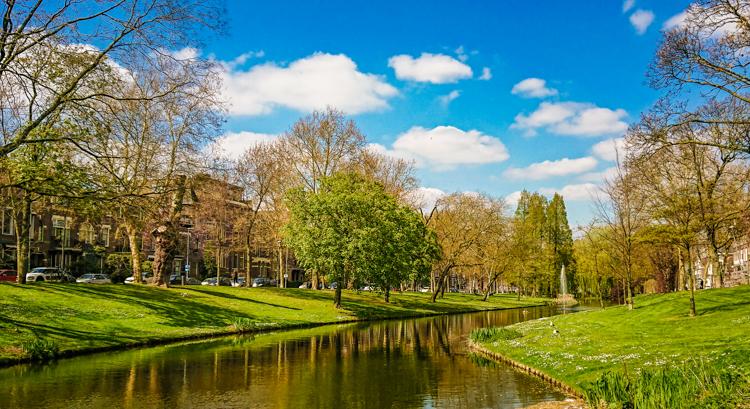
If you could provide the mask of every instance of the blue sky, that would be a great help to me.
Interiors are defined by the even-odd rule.
[[[291,1],[255,2],[228,0],[231,34],[208,45],[200,54],[213,57],[226,64],[225,93],[232,103],[224,147],[229,152],[237,152],[247,144],[283,133],[300,117],[329,104],[347,113],[379,150],[395,156],[416,159],[420,169],[418,175],[428,192],[480,191],[511,200],[522,190],[537,191],[550,196],[556,191],[564,195],[571,224],[586,223],[592,218],[587,193],[613,165],[613,143],[659,95],[643,83],[662,28],[676,24],[690,1],[667,0],[587,1],[440,1]]]

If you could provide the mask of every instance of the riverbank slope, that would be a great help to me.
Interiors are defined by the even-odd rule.
[[[636,297],[633,312],[621,306],[525,322],[508,327],[522,333],[522,337],[515,339],[501,339],[482,344],[483,348],[541,371],[580,391],[582,382],[591,382],[607,371],[623,373],[626,369],[632,377],[642,369],[659,367],[669,364],[678,365],[692,359],[722,368],[748,367],[750,360],[750,285],[725,289],[714,289],[695,292],[697,317],[688,317],[688,292]]]
[[[491,296],[488,302],[482,302],[480,297],[467,294],[445,294],[445,298],[435,303],[429,302],[429,294],[407,292],[391,294],[390,303],[385,303],[378,293],[344,291],[342,295],[342,310],[333,309],[333,290],[318,291],[299,289],[212,287],[195,286],[175,287],[167,289],[138,285],[104,285],[37,283],[22,285],[0,282],[0,365],[12,364],[29,356],[21,350],[23,345],[36,340],[52,341],[62,355],[73,355],[85,352],[214,335],[223,335],[238,332],[231,323],[239,321],[256,330],[278,329],[352,321],[423,316],[543,305],[548,300],[536,299],[516,300],[514,295]]]

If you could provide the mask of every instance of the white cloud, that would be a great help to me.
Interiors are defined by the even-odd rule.
[[[260,142],[269,142],[278,138],[278,135],[274,135],[242,131],[238,133],[228,132],[216,140],[213,146],[210,147],[214,152],[226,157],[235,158],[240,156],[247,148]]]
[[[465,62],[467,61],[469,57],[465,53],[463,46],[460,46],[459,48],[454,51],[458,56],[458,58],[461,62]]]
[[[641,35],[645,33],[647,29],[653,21],[655,16],[653,12],[649,10],[644,10],[638,9],[629,18],[630,22],[636,30],[637,34]]]
[[[371,145],[376,151],[402,158],[414,159],[421,165],[425,164],[437,170],[450,170],[461,164],[481,164],[501,162],[510,157],[505,146],[500,140],[476,130],[466,131],[450,126],[439,126],[433,129],[427,129],[417,126],[398,136],[396,140],[392,145],[393,149],[389,150],[382,145],[376,144]]]
[[[177,60],[190,60],[195,59],[202,55],[201,51],[197,49],[189,47],[187,47],[180,50],[174,51],[170,54]]]
[[[613,180],[616,175],[617,171],[617,167],[612,167],[600,172],[587,173],[578,177],[577,179],[582,182],[602,183],[606,180]]]
[[[561,189],[551,188],[540,188],[539,193],[544,195],[551,196],[557,193],[564,197],[564,201],[589,201],[592,195],[596,194],[598,188],[596,185],[590,183],[567,185]]]
[[[436,202],[441,198],[446,195],[442,190],[434,188],[420,187],[419,188],[409,193],[409,200],[428,214],[431,212],[434,207]]]
[[[502,173],[507,177],[513,179],[523,179],[540,180],[558,176],[563,176],[571,174],[579,174],[590,171],[596,168],[598,161],[592,157],[583,157],[585,158],[573,159],[564,158],[556,161],[546,161],[539,163],[535,163],[525,168],[519,168],[511,167]]]
[[[628,115],[623,109],[612,110],[605,108],[600,108],[588,103],[566,102],[553,103],[549,102],[542,102],[536,110],[528,116],[520,114],[515,117],[515,123],[510,127],[517,129],[526,129],[529,136],[535,135],[538,128],[546,128],[548,132],[561,135],[596,136],[621,133],[627,130],[628,124],[620,120]]]
[[[489,80],[493,77],[492,76],[490,68],[486,67],[484,67],[482,73],[482,75],[477,79],[480,80]]]
[[[505,198],[505,201],[508,205],[516,207],[517,206],[519,201],[522,194],[522,192],[521,191],[517,191],[512,193]]]
[[[386,99],[398,95],[397,89],[384,81],[382,76],[359,72],[355,63],[345,55],[333,55],[325,53],[316,53],[311,56],[295,61],[284,67],[272,62],[254,66],[248,71],[237,71],[227,64],[227,71],[224,75],[225,94],[232,102],[232,115],[255,115],[268,114],[278,107],[285,107],[307,112],[330,105],[342,110],[348,114],[354,114],[385,109],[389,107]]]
[[[618,153],[621,159],[624,157],[625,147],[625,140],[622,138],[615,138],[602,141],[596,144],[592,148],[592,152],[598,157],[607,161],[616,161]]]
[[[458,90],[454,90],[447,95],[441,96],[439,98],[440,102],[445,106],[449,105],[451,101],[452,101],[460,96],[460,91]]]
[[[250,59],[255,57],[260,58],[266,54],[262,50],[258,52],[248,52],[240,55],[230,62],[226,64],[233,69],[239,66],[243,65]]]
[[[685,25],[688,14],[688,10],[673,16],[663,23],[662,28],[668,30],[670,30],[676,27],[682,27]],[[719,38],[723,37],[727,34],[736,31],[737,27],[737,24],[733,22],[729,22],[721,26],[717,27],[713,32],[705,31],[703,33],[712,38]],[[723,21],[721,17],[716,17],[715,22]],[[730,19],[733,16],[726,16]],[[695,5],[691,7],[699,7]]]
[[[635,4],[635,0],[625,0],[623,3],[623,13],[624,13],[631,9]]]
[[[662,28],[668,30],[678,26],[682,26],[684,22],[687,17],[687,12],[683,12],[678,14],[671,17],[663,23]]]
[[[511,91],[511,94],[519,95],[525,98],[544,98],[549,96],[558,95],[558,90],[546,87],[546,81],[538,78],[528,78],[515,85]]]
[[[462,79],[471,78],[473,73],[470,67],[455,59],[449,56],[438,54],[423,53],[419,58],[415,59],[408,55],[400,55],[392,57],[388,60],[388,66],[393,68],[398,79],[419,82],[429,82],[435,84],[455,83]]]

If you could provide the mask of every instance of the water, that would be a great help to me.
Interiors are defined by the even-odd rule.
[[[520,309],[406,320],[351,324],[185,343],[84,356],[45,364],[29,364],[0,369],[0,408],[462,408],[519,408],[545,401],[565,399],[564,395],[538,380],[472,354],[466,346],[467,334],[476,327],[497,326],[554,315],[563,312],[552,307],[529,308],[526,315]]]

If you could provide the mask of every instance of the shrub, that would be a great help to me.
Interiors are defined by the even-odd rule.
[[[523,334],[515,330],[504,327],[492,327],[488,328],[480,328],[472,331],[469,336],[470,340],[476,343],[486,343],[496,341],[500,339],[508,340],[520,338],[524,335]]]
[[[21,350],[33,359],[38,360],[48,360],[57,358],[60,354],[59,346],[53,341],[36,340],[21,343]]]
[[[702,361],[691,360],[682,366],[668,366],[652,369],[643,369],[638,376],[631,378],[626,374],[607,372],[594,382],[582,385],[582,389],[586,400],[592,407],[653,409],[670,408],[733,408],[732,402],[742,402],[750,389],[750,382],[746,376],[740,372],[710,366]]]
[[[242,331],[247,331],[252,329],[256,327],[256,323],[248,318],[239,317],[231,318],[231,325],[235,330]]]

